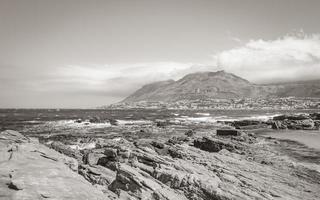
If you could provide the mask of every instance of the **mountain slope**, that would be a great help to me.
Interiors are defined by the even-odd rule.
[[[288,96],[307,97],[320,97],[320,81],[312,81],[292,83],[261,85],[254,84],[244,79],[233,74],[222,71],[218,71],[216,72],[201,72],[189,74],[176,81],[171,80],[167,81],[158,82],[146,85],[122,101],[125,102],[150,101],[160,101],[169,102],[181,100],[203,99],[214,98],[218,99],[241,98],[273,97],[284,97]]]

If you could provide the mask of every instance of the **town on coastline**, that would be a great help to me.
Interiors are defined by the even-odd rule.
[[[100,108],[115,109],[170,109],[181,110],[185,109],[200,110],[208,109],[231,110],[235,109],[244,110],[281,110],[295,110],[304,109],[302,110],[311,109],[320,109],[320,98],[304,97],[286,97],[282,98],[249,98],[227,99],[222,99],[210,98],[190,100],[181,100],[172,102],[154,101],[123,102],[116,103],[109,106],[104,106]]]

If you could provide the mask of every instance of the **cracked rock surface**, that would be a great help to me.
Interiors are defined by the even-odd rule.
[[[280,142],[272,138],[257,137],[253,134],[248,134],[220,136],[211,133],[157,140],[151,139],[140,139],[132,142],[122,138],[107,139],[101,138],[90,139],[90,143],[95,143],[93,148],[79,150],[70,148],[70,142],[56,144],[48,143],[50,149],[14,131],[5,131],[0,134],[0,176],[0,199],[88,199],[143,200],[211,200],[248,199],[290,199],[294,200],[303,199],[311,200],[320,199],[320,175],[318,165],[305,165],[283,154],[278,150]],[[60,154],[52,149],[54,149],[69,156]],[[86,137],[81,143],[85,143]]]
[[[85,200],[92,199],[94,200],[107,199],[102,192],[93,186],[77,173],[78,168],[78,164],[76,160],[59,153],[37,142],[25,137],[18,132],[8,130],[0,133],[0,199],[7,200],[24,200],[47,199],[64,199]]]

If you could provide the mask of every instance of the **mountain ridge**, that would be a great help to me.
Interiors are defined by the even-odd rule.
[[[286,97],[290,96],[305,97],[320,97],[320,80],[302,81],[286,83],[260,84],[256,84],[234,74],[222,70],[214,72],[210,71],[190,73],[181,78],[176,81],[172,80],[161,81],[148,84],[145,85],[123,100],[122,102],[155,101],[169,102],[182,100],[205,99],[222,99],[245,98],[274,97]]]

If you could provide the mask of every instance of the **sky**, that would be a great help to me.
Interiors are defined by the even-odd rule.
[[[256,83],[265,83],[320,79],[320,0],[314,0],[160,0],[0,0],[0,108],[93,108],[97,106],[106,105],[120,101],[147,83],[170,79],[176,80],[189,73],[200,71],[212,71],[223,70],[233,73]]]

